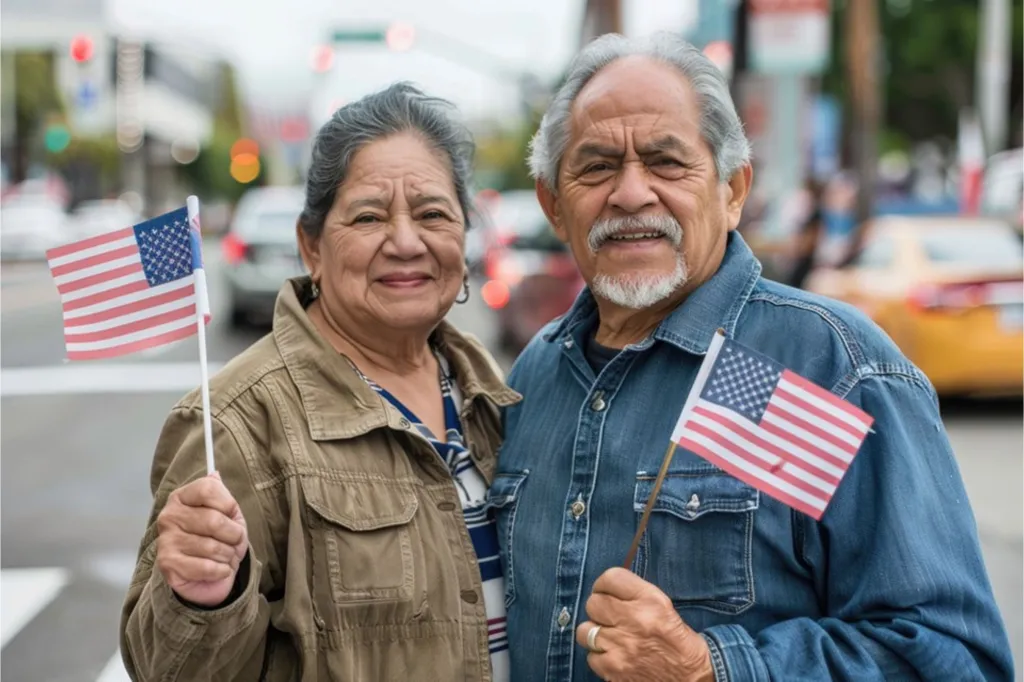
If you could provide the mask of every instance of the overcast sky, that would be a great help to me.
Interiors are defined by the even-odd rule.
[[[432,93],[454,100],[470,118],[507,114],[515,109],[517,89],[479,67],[486,57],[512,71],[533,73],[545,80],[557,76],[577,49],[584,0],[110,0],[109,10],[115,23],[179,37],[193,36],[201,43],[216,45],[237,63],[248,98],[256,103],[288,109],[305,100],[317,110],[346,101],[399,79],[415,81]],[[392,22],[408,22],[428,33],[447,50],[461,56],[461,43],[484,54],[446,59],[421,49],[395,54],[379,47],[346,46],[338,52],[333,73],[317,82],[309,66],[312,47],[324,41],[334,29],[386,25]],[[626,23],[630,33],[683,25],[693,13],[696,0],[626,0]]]

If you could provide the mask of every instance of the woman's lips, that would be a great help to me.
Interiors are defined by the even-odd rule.
[[[429,277],[422,275],[412,275],[408,276],[385,277],[380,280],[385,286],[404,289],[417,287],[422,285],[429,281]]]

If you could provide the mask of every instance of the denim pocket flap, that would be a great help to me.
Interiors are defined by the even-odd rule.
[[[515,503],[518,498],[521,487],[529,473],[528,469],[517,473],[498,473],[494,478],[487,493],[487,507],[502,508]]]
[[[759,493],[757,489],[719,470],[703,470],[694,472],[676,472],[667,474],[653,507],[652,512],[665,512],[687,521],[694,520],[708,513],[717,512],[745,512],[757,509],[759,505]],[[635,488],[634,511],[643,512],[654,489],[656,476],[639,472]]]

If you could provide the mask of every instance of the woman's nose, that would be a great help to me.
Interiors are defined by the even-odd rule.
[[[422,238],[420,225],[408,215],[402,214],[394,217],[385,249],[388,254],[404,259],[416,258],[426,252],[426,246]]]

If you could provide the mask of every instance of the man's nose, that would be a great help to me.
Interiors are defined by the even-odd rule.
[[[644,164],[637,162],[626,162],[622,167],[615,181],[614,189],[608,200],[613,207],[625,213],[634,214],[657,204],[658,198],[650,185],[648,173]]]
[[[388,254],[403,259],[411,259],[423,255],[427,249],[421,235],[420,225],[408,215],[402,213],[393,219],[388,241],[385,245],[385,249]]]

